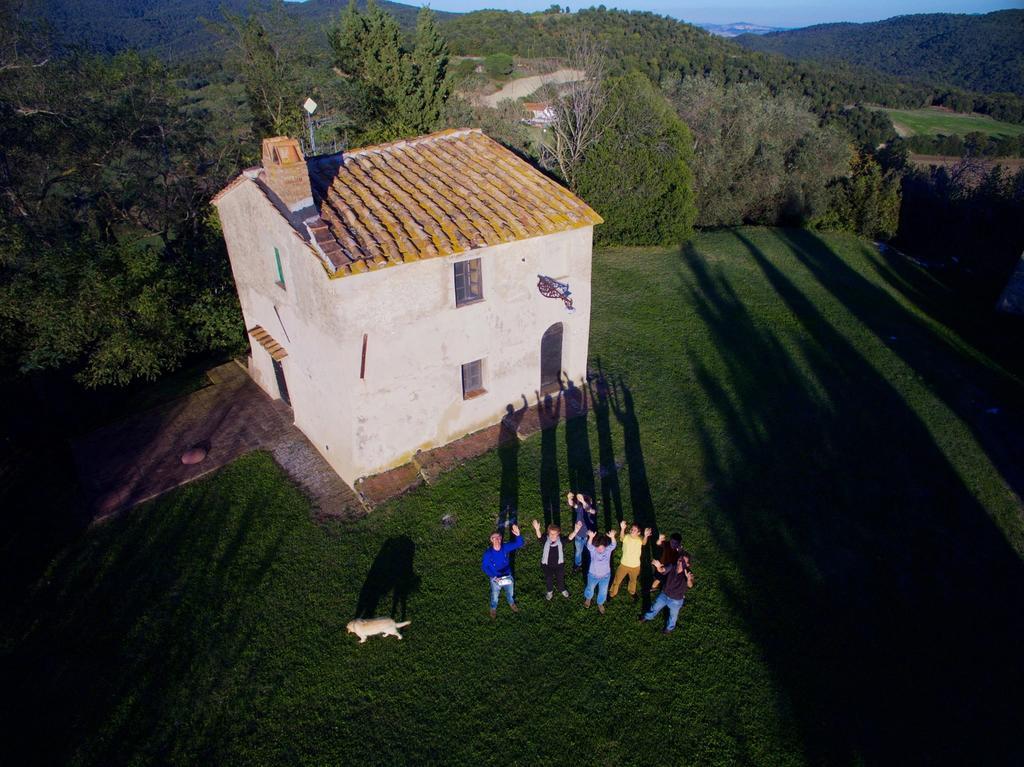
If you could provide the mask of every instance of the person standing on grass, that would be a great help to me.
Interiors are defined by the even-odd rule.
[[[603,615],[605,611],[604,604],[606,600],[609,582],[611,577],[611,556],[616,547],[615,537],[616,533],[613,529],[607,535],[589,531],[588,536],[587,548],[590,555],[590,563],[588,572],[586,588],[584,594],[585,598],[584,607],[590,608],[596,587],[598,610]]]
[[[668,540],[664,534],[660,534],[656,541],[656,546],[659,550],[656,560],[668,569],[674,566],[682,551],[682,539],[680,533],[672,533]],[[652,592],[657,590],[661,583],[661,578],[655,577],[651,587]]]
[[[490,537],[490,546],[485,550],[482,560],[482,570],[488,576],[490,583],[490,616],[493,620],[496,616],[500,590],[504,589],[510,609],[514,612],[519,612],[514,599],[514,579],[511,572],[510,553],[523,546],[524,542],[517,524],[512,524],[511,529],[514,536],[513,540],[503,544],[501,533],[494,532]]]
[[[564,545],[564,540],[561,536],[561,530],[559,526],[553,523],[548,525],[546,537],[542,535],[540,522],[535,518],[532,524],[538,540],[544,539],[541,557],[541,567],[544,574],[546,585],[546,600],[551,601],[555,586],[564,598],[569,598],[569,591],[565,588],[564,575],[565,564]],[[567,540],[574,540],[580,531],[582,525],[578,522]]]
[[[673,631],[676,625],[679,612],[684,604],[686,595],[694,584],[694,578],[685,557],[680,556],[673,567],[666,567],[656,560],[652,563],[656,570],[663,575],[664,583],[663,589],[648,612],[639,616],[639,622],[651,621],[663,608],[667,607],[669,611],[669,620],[662,633],[668,634]]]
[[[652,533],[650,528],[645,528],[641,537],[640,527],[635,523],[631,525],[627,534],[626,530],[627,522],[623,519],[620,523],[620,535],[622,555],[611,586],[609,597],[615,598],[623,581],[627,576],[629,580],[628,590],[634,601],[638,598],[637,589],[640,574],[642,551]]]
[[[588,541],[587,534],[592,531],[596,533],[597,529],[597,511],[588,497],[578,493],[569,492],[566,497],[568,506],[574,513],[574,524],[581,524],[581,533],[575,537],[574,572],[579,572],[582,568],[582,557]]]

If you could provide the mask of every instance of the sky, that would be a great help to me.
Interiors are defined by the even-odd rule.
[[[828,22],[847,21],[861,22],[878,20],[898,15],[925,13],[985,13],[997,10],[1024,7],[1023,0],[866,0],[856,3],[838,0],[719,0],[713,5],[704,0],[603,0],[605,6],[630,10],[646,10],[696,23],[722,23],[745,22],[781,27],[796,27]],[[529,11],[542,10],[556,2],[574,9],[599,5],[602,0],[588,0],[577,5],[571,0],[431,0],[430,4],[433,9],[461,12],[486,8]],[[424,4],[416,0],[396,0],[418,5]]]

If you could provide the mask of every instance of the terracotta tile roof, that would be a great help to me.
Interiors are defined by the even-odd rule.
[[[268,334],[261,326],[257,325],[252,328],[248,332],[258,343],[264,347],[275,361],[280,361],[288,356],[287,351]]]
[[[345,152],[342,156],[313,159],[309,162],[310,178],[319,219],[306,222],[310,235],[338,277],[420,259],[457,254],[468,250],[601,223],[602,219],[584,202],[477,129],[459,129]]]

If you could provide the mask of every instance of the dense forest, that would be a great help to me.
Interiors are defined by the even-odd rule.
[[[259,141],[268,135],[305,135],[302,102],[310,95],[319,103],[317,133],[329,148],[366,145],[455,126],[477,125],[582,196],[607,220],[596,234],[602,244],[683,243],[696,228],[757,224],[841,229],[884,240],[950,265],[947,278],[989,303],[1024,242],[1024,172],[915,171],[906,158],[913,143],[898,139],[886,114],[863,104],[922,105],[937,97],[934,88],[843,66],[804,64],[748,51],[663,16],[598,9],[527,14],[484,11],[444,18],[419,10],[412,26],[390,14],[391,6],[326,3],[306,9],[335,9],[323,24],[311,26],[279,2],[259,11],[224,8],[200,29],[212,41],[200,57],[169,60],[135,52],[95,52],[67,44],[67,34],[6,0],[0,42],[0,334],[6,371],[18,375],[55,371],[87,387],[113,387],[161,377],[197,354],[224,354],[241,347],[244,336],[211,197],[239,169],[257,161]],[[477,64],[454,59],[457,53],[492,54],[483,67],[500,80],[524,57],[554,57],[589,74],[555,94],[559,117],[546,139],[525,129],[521,104],[482,107],[464,87]],[[936,237],[931,216],[957,222],[957,236]],[[976,158],[997,152],[969,136],[960,145]],[[164,4],[139,5],[151,19]],[[967,259],[964,243],[980,244]],[[313,34],[316,44],[295,44]]]
[[[1024,10],[1005,10],[982,15],[952,14],[926,14],[902,16],[871,23],[856,24],[848,23],[826,24],[762,35],[742,35],[736,41],[751,50],[781,54],[793,59],[842,62],[916,80],[950,85],[984,93],[1009,92],[1024,97]]]

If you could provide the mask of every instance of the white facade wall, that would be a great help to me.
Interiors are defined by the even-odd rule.
[[[540,350],[542,334],[554,323],[563,323],[562,370],[578,386],[585,377],[589,338],[592,226],[331,280],[321,264],[254,184],[244,182],[220,199],[218,206],[247,329],[259,324],[289,352],[282,363],[297,424],[346,482],[406,463],[417,450],[440,446],[500,420],[509,405],[536,404],[540,385]],[[484,300],[456,308],[453,263],[480,257]],[[272,396],[279,396],[269,353],[252,340],[251,376]],[[575,311],[570,314],[560,300],[541,297],[536,286],[539,273],[570,283]],[[465,401],[462,391],[461,364],[483,359],[485,393]],[[281,254],[286,287],[276,286],[275,245]],[[364,333],[367,340],[365,378],[359,379]]]

